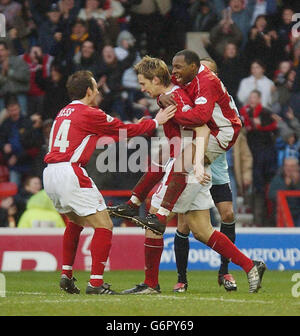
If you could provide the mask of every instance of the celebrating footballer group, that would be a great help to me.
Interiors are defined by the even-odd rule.
[[[108,115],[96,106],[98,91],[96,82],[91,73],[87,71],[76,72],[68,79],[67,88],[71,103],[59,112],[52,127],[49,144],[49,151],[45,158],[47,165],[43,177],[45,190],[60,213],[66,215],[68,220],[63,239],[63,261],[60,288],[68,293],[79,294],[80,290],[76,285],[72,270],[81,231],[85,225],[92,226],[94,230],[91,246],[92,267],[90,277],[85,294],[161,294],[159,283],[159,266],[163,248],[163,236],[167,223],[174,215],[178,214],[178,225],[174,240],[178,279],[173,292],[184,292],[189,288],[186,274],[189,246],[188,238],[190,231],[196,239],[210,247],[221,255],[221,264],[218,274],[218,283],[228,291],[237,290],[237,284],[228,270],[229,260],[238,265],[246,272],[249,285],[249,292],[254,293],[259,290],[266,267],[265,262],[248,259],[235,245],[235,218],[232,207],[232,197],[225,153],[234,145],[242,126],[235,103],[216,74],[216,64],[210,59],[200,61],[199,57],[194,51],[182,50],[173,57],[171,75],[166,65],[162,60],[145,56],[135,67],[142,92],[146,92],[153,98],[157,98],[160,108],[154,120],[143,120],[136,124],[124,124],[119,120]],[[137,183],[129,200],[124,204],[107,208],[101,194],[83,167],[89,160],[100,137],[108,136],[119,142],[119,130],[126,130],[128,138],[152,132],[159,125],[163,125],[164,132],[170,146],[168,158],[160,158],[157,162],[151,161],[147,171]],[[110,252],[113,226],[110,216],[128,219],[137,225],[145,228],[145,280],[133,288],[118,293],[110,288],[103,280],[104,269]],[[152,198],[149,213],[145,218],[138,216],[139,208],[155,185],[160,182],[160,186]],[[209,209],[216,205],[222,220],[220,231],[214,229],[211,224]],[[176,150],[171,146],[173,138],[180,139],[180,143]],[[185,137],[189,137],[193,140],[186,146],[182,146]]]

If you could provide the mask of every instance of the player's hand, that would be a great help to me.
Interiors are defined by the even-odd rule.
[[[159,125],[163,125],[165,123],[174,116],[177,108],[175,105],[170,105],[164,109],[160,109],[155,118],[158,121]]]
[[[164,108],[170,105],[176,105],[176,101],[173,99],[173,95],[171,94],[163,94],[159,96],[159,102],[163,108]]]
[[[209,183],[211,179],[211,176],[204,171],[201,173],[198,172],[195,168],[194,166],[194,173],[197,180],[201,185],[205,185]]]

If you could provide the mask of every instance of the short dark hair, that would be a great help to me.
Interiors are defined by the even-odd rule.
[[[66,85],[69,97],[72,100],[76,100],[84,98],[86,96],[86,92],[88,88],[92,89],[93,90],[94,88],[92,80],[93,76],[92,72],[84,70],[81,70],[76,72],[70,76],[69,77]]]
[[[12,105],[20,105],[18,99],[16,95],[11,94],[7,94],[4,98],[5,107],[7,108]]]
[[[256,89],[253,90],[249,93],[251,94],[255,93],[256,94],[261,98],[262,94],[260,93],[262,92]]]
[[[252,66],[255,62],[256,63],[261,66],[265,71],[266,67],[266,66],[264,62],[260,59],[254,59],[251,63]]]
[[[200,67],[200,59],[197,53],[191,50],[185,49],[176,53],[175,56],[183,56],[186,63],[189,65],[193,63],[198,67]]]

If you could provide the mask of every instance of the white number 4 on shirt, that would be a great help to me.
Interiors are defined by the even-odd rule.
[[[67,148],[69,147],[69,141],[67,140],[68,136],[69,128],[70,128],[71,120],[64,120],[60,126],[56,135],[54,143],[54,147],[59,147],[59,151],[62,153],[65,153]],[[52,143],[53,132],[54,130],[56,121],[55,121],[52,127],[51,134],[50,133],[49,151],[51,151]]]

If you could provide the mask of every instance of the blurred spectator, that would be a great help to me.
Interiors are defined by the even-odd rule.
[[[292,17],[295,11],[291,8],[287,7],[282,10],[281,21],[278,26],[277,31],[280,40],[284,47],[287,52],[290,52],[289,46],[290,40],[291,30],[295,22],[292,21]]]
[[[32,46],[37,44],[38,36],[37,27],[33,19],[33,16],[30,10],[29,1],[30,0],[26,0],[22,2],[22,7],[19,15],[15,16],[13,22],[12,28],[8,30],[8,36],[11,40],[14,50],[14,54],[22,54]]]
[[[226,2],[223,0],[213,0],[219,16],[221,19],[222,15],[222,12],[225,8],[228,12],[227,16],[231,16],[233,21],[241,31],[243,35],[243,48],[247,41],[248,34],[251,24],[251,19],[253,15],[256,2],[256,0],[248,0],[246,7],[243,0],[229,0],[228,7],[226,8]]]
[[[161,50],[165,44],[162,40],[162,33],[165,22],[165,16],[171,8],[171,0],[162,0],[158,1],[154,0],[141,0],[131,7],[130,14],[131,15],[130,24],[129,28],[131,32],[137,40],[137,47],[140,51],[142,55],[148,54],[154,57],[159,57],[161,53]]]
[[[5,16],[6,21],[6,25],[7,29],[9,29],[13,27],[14,21],[16,17],[17,16],[21,14],[21,4],[15,1],[11,0],[0,0],[0,12],[4,14]]]
[[[275,147],[275,140],[274,133],[277,129],[277,122],[272,117],[272,112],[268,110],[263,106],[260,92],[254,89],[249,96],[249,103],[243,107],[240,111],[241,116],[243,120],[247,134],[247,141],[253,157],[253,187],[254,191],[253,195],[254,199],[254,204],[253,208],[254,212],[254,223],[257,225],[262,226],[266,225],[266,213],[265,194],[267,186],[276,171],[277,167]]]
[[[125,101],[122,95],[122,79],[124,71],[132,66],[136,58],[136,50],[132,48],[129,49],[129,53],[127,57],[121,61],[118,60],[114,49],[112,46],[108,45],[103,48],[102,52],[103,66],[102,75],[98,83],[98,87],[102,90],[103,94],[103,101],[101,105],[102,109],[106,111],[111,114],[117,115],[123,120],[129,120],[128,116],[125,110]]]
[[[40,128],[41,124],[39,115],[33,115],[31,119],[22,116],[20,106],[18,102],[15,98],[11,97],[8,101],[6,106],[8,114],[8,118],[2,123],[0,130],[0,147],[10,171],[10,181],[16,183],[19,187],[23,175],[30,173],[32,165],[32,161],[39,151],[42,143],[42,136]]]
[[[250,91],[257,90],[261,92],[261,101],[263,106],[267,107],[271,107],[274,100],[273,95],[276,90],[276,88],[272,80],[271,80],[264,75],[265,71],[265,67],[263,63],[259,60],[254,60],[251,65],[251,75],[241,80],[237,94],[237,97],[242,105],[246,103],[249,97]]]
[[[127,97],[125,96],[129,101],[130,105],[132,105],[134,101],[136,96],[139,92],[140,86],[138,82],[137,75],[133,67],[137,63],[139,62],[141,58],[138,52],[136,52],[136,56],[132,64],[129,68],[124,71],[122,78],[122,86],[126,93]],[[117,39],[116,45],[117,45],[114,49],[118,61],[123,61],[129,55],[129,51],[135,44],[135,40],[133,36],[130,32],[126,31],[121,31]]]
[[[294,113],[291,107],[288,107],[286,112],[284,114],[284,119],[274,114],[273,117],[277,122],[279,133],[279,135],[276,140],[276,146],[278,158],[278,166],[281,167],[285,158],[288,157],[295,157],[299,162],[300,156],[300,124],[299,119],[295,118]]]
[[[190,1],[172,0],[171,3],[171,8],[169,12],[164,16],[164,25],[163,29],[161,33],[164,35],[162,39],[164,42],[164,48],[162,57],[168,65],[172,63],[173,55],[177,52],[185,48],[186,44],[186,34],[189,30],[191,20],[189,15]]]
[[[291,131],[286,133],[283,137],[281,142],[281,146],[277,146],[278,154],[278,166],[280,167],[282,166],[285,159],[288,158],[292,157],[298,160],[299,162],[300,154],[300,142],[298,138],[296,136],[295,132]]]
[[[132,116],[130,119],[131,120],[134,122],[138,122],[138,120],[144,117],[148,118],[151,117],[150,104],[150,103],[146,96],[141,92],[139,92],[135,97],[135,99],[132,106],[133,111]]]
[[[100,63],[100,57],[96,51],[95,48],[94,42],[89,40],[85,40],[81,46],[81,50],[75,55],[73,59],[74,63],[74,71],[85,70],[87,70],[92,72],[96,81],[98,81],[100,77],[101,64]]]
[[[278,99],[278,103],[279,113],[282,113],[287,104],[288,105],[292,95],[292,89],[294,84],[296,73],[296,71],[292,68],[291,67],[290,62],[286,61],[284,61],[279,64],[279,66],[278,70],[275,74],[274,83],[276,84]]]
[[[22,215],[18,223],[18,228],[40,228],[65,227],[65,224],[60,214],[56,210],[52,202],[44,190],[41,190],[30,197],[27,203],[25,212]]]
[[[268,76],[272,76],[276,68],[275,68],[279,61],[287,55],[284,52],[284,47],[278,38],[277,32],[269,27],[266,15],[259,15],[256,19],[249,33],[249,38],[245,47],[245,53],[247,56],[247,66],[249,66],[253,61],[257,59],[264,60],[264,64],[266,68],[266,73]]]
[[[45,156],[48,152],[50,134],[53,122],[53,120],[51,119],[47,119],[42,122],[42,130],[43,142],[42,144],[39,152],[32,162],[32,174],[39,177],[42,181],[43,175],[43,171],[46,166],[44,159]]]
[[[57,43],[61,42],[63,33],[67,29],[64,26],[64,24],[61,13],[58,6],[56,4],[52,4],[46,11],[46,16],[42,15],[38,10],[36,6],[39,4],[31,3],[31,11],[33,15],[33,18],[36,24],[40,28],[38,29],[39,35],[39,45],[41,46],[43,53],[48,54],[54,54],[55,47]]]
[[[80,0],[59,0],[58,2],[58,6],[64,20],[66,21],[73,22],[77,18],[80,8]]]
[[[243,36],[240,30],[237,26],[232,20],[231,18],[225,15],[221,21],[210,31],[210,41],[212,45],[211,47],[214,51],[219,57],[224,55],[225,47],[229,43],[235,44],[236,46],[240,46],[242,41]],[[228,14],[228,11],[224,10],[224,14]]]
[[[244,60],[238,53],[236,45],[232,43],[228,43],[225,47],[223,58],[219,62],[218,66],[219,70],[218,74],[228,91],[229,93],[237,103],[236,97],[240,82],[241,78],[245,72],[244,63],[243,65]]]
[[[106,40],[106,43],[115,43],[119,30],[118,18],[122,16],[124,12],[124,9],[120,1],[114,0],[86,0],[85,7],[81,9],[79,13],[78,18],[86,21],[92,19],[96,20],[98,24],[101,28],[104,33],[108,34],[108,40]]]
[[[211,2],[206,0],[194,0],[189,9],[189,13],[191,22],[190,27],[190,31],[199,32],[208,32],[217,24],[218,20],[217,15]]]
[[[0,200],[0,227],[16,227],[17,225],[18,218],[16,205],[15,205],[13,197],[7,197],[7,198]]]
[[[5,95],[16,95],[22,111],[23,115],[26,115],[27,111],[27,95],[30,85],[30,72],[27,64],[20,58],[15,56],[11,56],[8,48],[6,43],[0,40],[0,111],[4,108],[5,103],[4,98]]]
[[[300,179],[299,164],[297,158],[286,158],[282,168],[271,181],[268,195],[270,199],[274,204],[274,209],[276,209],[277,197],[277,192],[283,190],[300,190]],[[298,227],[300,226],[300,197],[288,197],[287,200],[290,211],[294,221],[294,225]]]
[[[38,85],[45,93],[43,104],[42,115],[42,119],[45,120],[50,118],[54,120],[56,116],[60,109],[64,107],[69,101],[68,95],[66,87],[66,80],[65,71],[63,67],[59,64],[52,62],[50,69],[50,76],[46,78],[43,77],[42,69],[39,69],[36,73],[36,82]]]
[[[36,73],[40,68],[42,73],[43,78],[49,77],[50,71],[50,65],[53,60],[53,57],[47,54],[43,54],[41,47],[36,45],[31,47],[28,53],[22,54],[22,59],[27,63],[30,70],[30,86],[28,94],[28,116],[37,113],[41,113],[43,106],[43,100],[45,92],[37,85],[36,80]]]
[[[35,176],[28,176],[23,183],[18,194],[14,196],[14,201],[16,205],[19,214],[21,214],[25,211],[27,203],[31,196],[35,195],[37,193],[42,189],[42,185],[41,180],[39,177]]]
[[[262,15],[266,15],[271,16],[275,14],[277,10],[277,0],[256,0],[256,2],[252,18],[251,23],[252,24],[254,24],[255,21],[258,16]]]
[[[253,179],[253,160],[251,152],[247,142],[247,139],[245,129],[242,129],[233,148],[232,152],[233,156],[233,160],[232,164],[228,163],[229,167],[233,168],[233,172],[237,186],[237,191],[238,195],[244,196],[246,192],[250,189]]]

